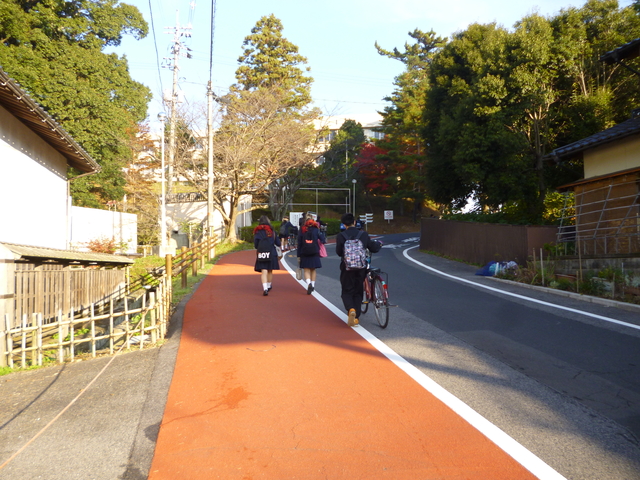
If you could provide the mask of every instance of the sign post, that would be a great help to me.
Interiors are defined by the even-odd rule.
[[[360,215],[360,220],[365,226],[365,230],[368,223],[373,223],[373,213],[367,213],[363,215]]]
[[[388,221],[388,225],[389,223],[391,222],[389,221],[394,219],[393,210],[385,210],[384,213],[384,219]]]

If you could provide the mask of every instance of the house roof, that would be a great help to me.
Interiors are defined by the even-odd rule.
[[[69,165],[84,173],[97,173],[102,169],[79,144],[34,100],[0,67],[0,104],[13,115],[64,156],[67,160]]]
[[[17,256],[16,260],[35,261],[41,262],[49,260],[57,263],[87,265],[95,264],[106,266],[126,266],[134,263],[133,260],[123,256],[102,253],[82,252],[63,250],[41,247],[4,243],[0,244]]]
[[[608,129],[585,138],[565,146],[557,148],[545,157],[547,158],[558,159],[576,154],[585,150],[595,147],[636,134],[640,134],[640,109],[636,109],[633,113],[631,118]]]
[[[556,187],[557,190],[561,192],[575,188],[576,186],[599,182],[600,181],[630,174],[640,173],[640,167],[636,167],[620,171],[579,180],[574,182]]]
[[[600,60],[608,64],[618,63],[626,59],[632,59],[640,55],[640,38],[637,38],[615,49],[604,54],[600,58]]]

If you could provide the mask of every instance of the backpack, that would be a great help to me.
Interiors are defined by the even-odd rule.
[[[274,243],[273,238],[268,235],[259,240],[257,251],[257,256],[258,260],[262,261],[266,261],[270,260],[270,255],[272,251],[272,247]]]
[[[287,232],[287,223],[289,222],[283,222],[280,227],[279,234],[281,236],[286,236]]]
[[[314,236],[311,228],[308,228],[303,237],[302,242],[302,246],[300,252],[300,256],[311,256],[318,255],[319,251],[318,240]]]
[[[347,270],[358,270],[366,268],[366,254],[364,246],[360,238],[363,232],[359,231],[357,235],[354,239],[349,239],[345,231],[342,233],[346,240],[344,246],[343,260]]]

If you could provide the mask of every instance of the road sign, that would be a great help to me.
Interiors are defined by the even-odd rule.
[[[392,220],[394,219],[394,215],[392,210],[385,210],[384,213],[384,219],[387,220]]]
[[[373,213],[366,213],[368,214],[360,215],[360,217],[359,217],[362,222],[366,224],[374,222],[373,221]]]

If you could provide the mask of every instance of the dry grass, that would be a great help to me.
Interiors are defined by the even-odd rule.
[[[382,217],[379,219],[374,216],[374,222],[368,225],[367,229],[369,233],[378,234],[415,233],[420,231],[420,218],[417,223],[414,223],[411,217],[395,217],[394,220],[387,221],[382,219]]]

